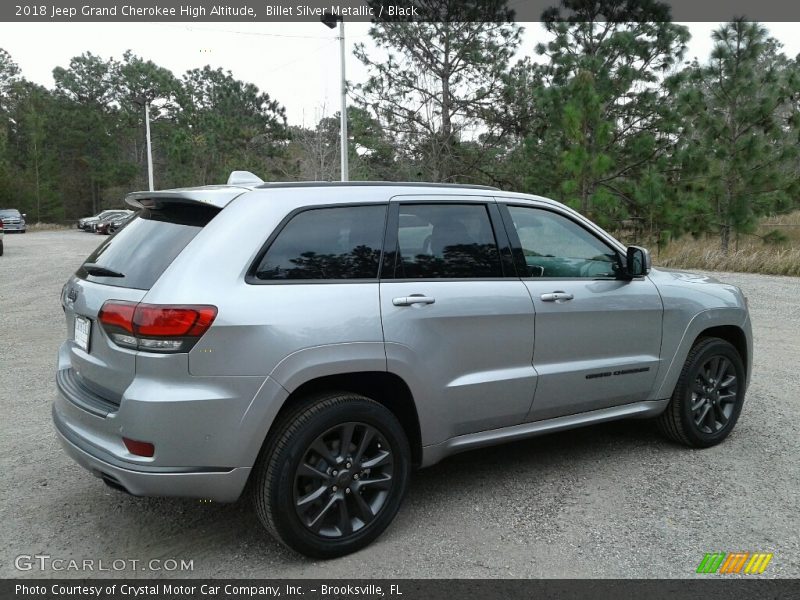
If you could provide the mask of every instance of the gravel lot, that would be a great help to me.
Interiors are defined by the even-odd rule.
[[[56,349],[66,333],[58,297],[63,283],[101,239],[75,230],[5,235],[5,256],[0,258],[0,564],[0,577],[92,576],[89,572],[16,571],[15,556],[40,554],[69,559],[180,559],[193,560],[193,577],[618,577],[690,577],[706,551],[763,551],[776,553],[765,575],[800,578],[800,436],[798,430],[800,343],[800,279],[744,274],[718,274],[722,279],[741,286],[750,299],[755,335],[755,362],[751,388],[738,426],[725,444],[702,452],[683,449],[661,439],[648,422],[632,421],[599,426],[459,455],[415,475],[406,501],[390,530],[364,552],[330,562],[312,562],[283,549],[263,532],[246,499],[230,506],[187,500],[133,498],[109,489],[71,461],[59,448],[50,419]],[[166,574],[129,570],[96,576],[157,576]]]

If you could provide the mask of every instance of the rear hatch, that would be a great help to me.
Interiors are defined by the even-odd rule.
[[[163,192],[131,194],[127,202],[140,210],[126,225],[99,245],[64,286],[62,301],[66,317],[69,365],[62,364],[58,374],[63,387],[78,388],[79,395],[100,406],[102,412],[113,411],[135,376],[136,356],[141,349],[126,347],[115,342],[98,319],[105,303],[134,306],[139,303],[172,262],[231,199],[245,190],[236,189],[215,199],[214,203],[208,202],[201,192],[196,200],[187,192]]]

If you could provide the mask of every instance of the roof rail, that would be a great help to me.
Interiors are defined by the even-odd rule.
[[[259,185],[264,183],[263,180],[254,174],[248,171],[232,171],[227,181],[227,185],[236,186],[242,186]]]
[[[346,187],[350,186],[359,187],[381,186],[400,187],[417,187],[475,189],[482,190],[500,191],[500,188],[490,186],[474,184],[441,183],[423,182],[400,182],[378,181],[351,181],[347,182],[331,181],[298,181],[296,182],[270,182],[256,186],[261,189],[271,188],[306,187]]]

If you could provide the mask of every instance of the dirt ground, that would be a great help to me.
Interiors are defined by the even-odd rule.
[[[717,277],[740,286],[749,298],[755,337],[754,372],[743,413],[735,431],[723,445],[703,451],[686,450],[661,439],[648,422],[630,421],[598,426],[459,455],[414,475],[409,494],[394,524],[369,549],[335,561],[313,562],[284,549],[264,533],[246,500],[228,506],[188,500],[134,498],[109,489],[67,457],[58,444],[50,421],[56,351],[66,332],[58,297],[63,283],[102,238],[73,230],[5,235],[5,256],[0,258],[0,574],[4,577],[319,577],[332,578],[493,577],[691,577],[706,552],[758,551],[775,553],[765,576],[800,578],[800,438],[797,413],[800,406],[800,278],[721,273]],[[59,559],[102,560],[107,567],[114,559],[137,560],[140,566],[101,572],[16,569],[19,555],[47,555]],[[141,570],[152,559],[192,560],[191,572]]]

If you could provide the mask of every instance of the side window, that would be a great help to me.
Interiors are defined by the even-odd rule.
[[[518,236],[520,240],[528,277],[602,278],[616,276],[621,266],[617,252],[579,225],[564,216],[542,209],[515,206],[509,206],[508,209]]]
[[[500,256],[486,206],[481,204],[404,204],[399,207],[398,246],[395,255],[394,278],[489,278],[502,277]]]
[[[314,209],[303,211],[292,218],[280,232],[270,246],[255,270],[254,277],[259,280],[377,279],[383,240],[386,205],[368,205]]]

